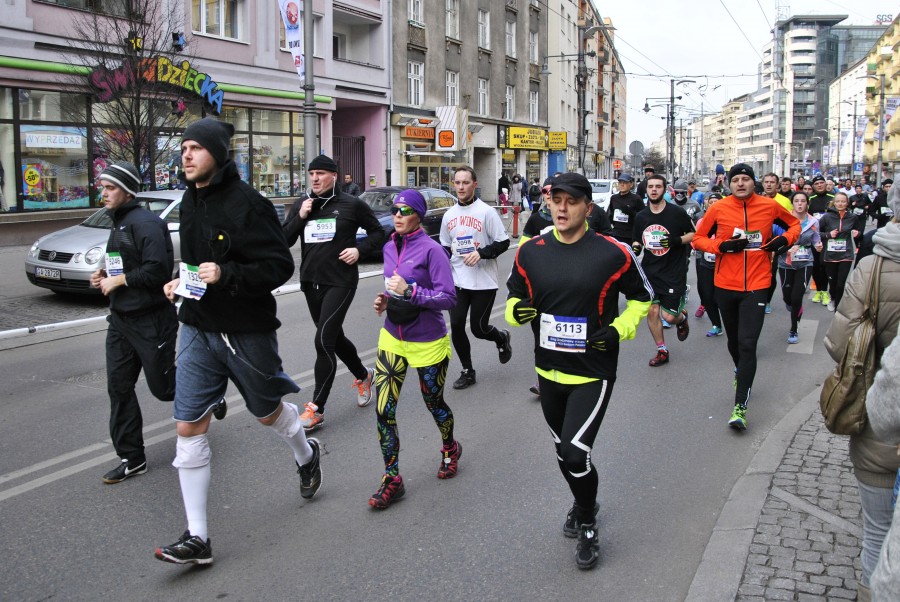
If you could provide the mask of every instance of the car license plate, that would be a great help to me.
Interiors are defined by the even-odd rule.
[[[39,267],[35,267],[35,276],[38,278],[57,280],[61,280],[61,274],[59,269],[52,269]]]

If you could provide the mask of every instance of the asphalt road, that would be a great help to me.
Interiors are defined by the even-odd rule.
[[[760,363],[749,414],[750,430],[740,435],[725,427],[733,401],[732,372],[723,337],[707,339],[708,320],[691,318],[692,336],[682,344],[667,330],[673,361],[657,370],[646,366],[655,349],[645,325],[635,340],[622,345],[618,382],[592,455],[600,473],[601,564],[594,571],[580,572],[574,566],[574,541],[562,537],[561,524],[571,503],[536,399],[526,389],[534,381],[531,329],[513,330],[513,361],[499,366],[494,345],[478,341],[472,345],[479,383],[466,391],[446,391],[464,450],[456,479],[437,480],[440,440],[410,373],[398,411],[402,448],[400,464],[408,495],[385,512],[373,512],[365,502],[378,485],[382,468],[373,407],[357,409],[346,370],[338,374],[320,437],[324,445],[324,488],[312,502],[301,500],[292,456],[280,440],[255,422],[231,389],[229,417],[211,428],[213,478],[210,501],[210,530],[216,564],[204,569],[169,566],[152,558],[153,547],[175,541],[185,527],[176,470],[170,466],[175,446],[170,406],[152,399],[143,380],[139,383],[150,472],[119,485],[104,485],[99,477],[116,463],[107,434],[108,408],[102,332],[54,334],[0,350],[0,502],[6,558],[0,566],[0,600],[187,599],[476,599],[683,600],[726,497],[772,426],[815,386],[830,366],[820,342],[831,316],[822,306],[807,307],[801,345],[787,347],[788,314],[778,302],[760,340]],[[289,401],[306,402],[312,390],[313,328],[300,294],[279,296],[280,346],[286,369],[304,388]],[[362,280],[345,328],[367,364],[373,364],[379,322],[370,307],[381,280]],[[492,322],[502,323],[502,287]],[[453,359],[449,378],[456,379],[460,365]],[[506,253],[501,268],[508,271],[513,253]]]

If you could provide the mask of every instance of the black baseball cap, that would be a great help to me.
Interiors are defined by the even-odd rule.
[[[617,178],[618,181],[631,182],[635,181],[634,180],[633,176],[629,173],[621,173]]]
[[[587,198],[589,201],[592,197],[592,188],[589,182],[585,176],[574,172],[568,172],[556,177],[551,186],[551,193],[557,190],[564,191],[577,198]]]

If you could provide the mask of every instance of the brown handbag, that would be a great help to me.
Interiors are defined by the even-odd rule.
[[[877,360],[875,356],[876,328],[879,298],[880,277],[883,258],[876,255],[869,281],[864,309],[859,321],[849,336],[848,343],[842,358],[833,371],[824,381],[820,397],[820,408],[829,432],[842,435],[853,435],[862,432],[867,422],[865,402],[867,392],[873,381],[877,368]]]

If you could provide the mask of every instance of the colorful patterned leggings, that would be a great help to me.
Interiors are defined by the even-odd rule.
[[[377,393],[377,429],[385,465],[385,475],[395,476],[399,473],[398,460],[400,445],[396,417],[396,409],[401,388],[407,372],[408,362],[405,357],[379,349],[375,369],[375,382]],[[454,421],[452,412],[443,399],[443,391],[450,359],[449,356],[437,364],[417,369],[422,396],[440,431],[443,444],[450,445],[454,440],[453,435]]]

